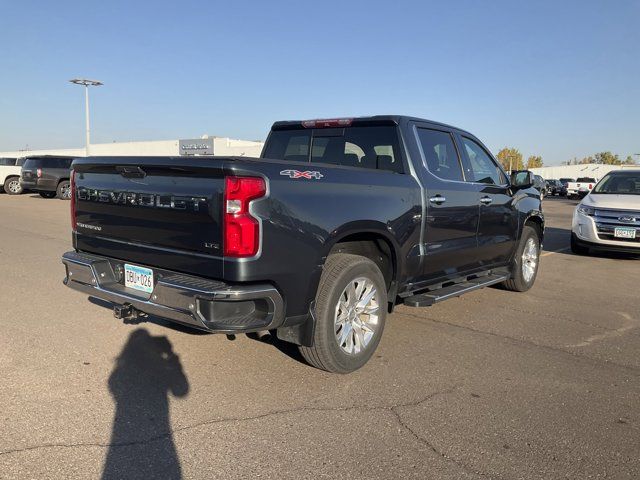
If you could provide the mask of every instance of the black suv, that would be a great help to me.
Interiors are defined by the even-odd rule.
[[[38,192],[43,198],[50,198],[57,197],[61,199],[70,199],[71,195],[70,180],[70,171],[72,162],[75,157],[53,156],[33,156],[26,158],[22,167],[21,174],[20,183],[23,189]]]
[[[534,175],[534,181],[533,188],[537,189],[540,193],[540,197],[541,199],[545,196],[547,195],[547,186],[544,179],[540,176],[538,175]]]
[[[552,179],[550,180],[546,180],[546,183],[547,193],[552,196],[557,195],[561,195],[562,191],[563,185],[559,180]]]

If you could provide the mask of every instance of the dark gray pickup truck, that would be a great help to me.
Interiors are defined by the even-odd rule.
[[[528,171],[514,172],[509,179],[485,146],[473,134],[441,123],[401,116],[376,116],[365,118],[275,122],[260,158],[226,157],[90,157],[76,160],[73,165],[71,208],[74,250],[63,255],[67,286],[113,303],[117,318],[154,315],[213,332],[233,333],[271,330],[282,340],[298,344],[305,359],[312,365],[333,372],[350,372],[366,364],[380,341],[387,316],[398,303],[421,308],[489,285],[501,284],[508,289],[526,292],[535,281],[544,229],[539,193],[532,188],[533,175]]]

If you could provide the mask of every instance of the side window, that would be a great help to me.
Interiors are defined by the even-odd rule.
[[[469,161],[467,179],[468,181],[491,184],[502,185],[506,183],[506,179],[499,168],[483,148],[476,142],[466,137],[462,137],[463,144]]]
[[[417,130],[420,143],[425,156],[428,170],[435,175],[442,179],[458,181],[463,181],[462,171],[458,155],[451,134],[446,132],[422,128],[418,128]]]
[[[0,166],[11,166],[15,165],[15,159],[11,158],[0,158]]]

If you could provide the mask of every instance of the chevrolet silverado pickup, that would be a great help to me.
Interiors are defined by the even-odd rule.
[[[421,308],[490,285],[499,284],[512,291],[527,291],[535,281],[544,229],[539,192],[532,188],[533,174],[527,171],[513,172],[509,179],[488,149],[473,134],[444,124],[403,116],[375,116],[363,118],[275,122],[260,157],[91,157],[74,160],[71,187],[71,216],[74,250],[63,255],[66,286],[112,303],[115,317],[157,316],[211,332],[227,333],[272,331],[280,339],[297,344],[304,358],[313,366],[333,372],[348,373],[366,364],[380,341],[387,315],[398,304]]]

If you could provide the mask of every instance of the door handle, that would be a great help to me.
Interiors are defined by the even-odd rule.
[[[491,204],[493,200],[491,197],[486,196],[481,198],[480,201],[482,204],[487,205]]]
[[[440,195],[436,195],[436,196],[429,198],[429,202],[435,204],[439,205],[443,204],[446,200],[446,198]]]

